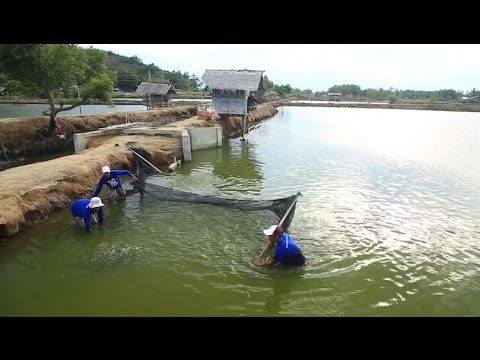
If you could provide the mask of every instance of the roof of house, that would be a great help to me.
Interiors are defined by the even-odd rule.
[[[161,84],[155,83],[143,82],[137,87],[136,92],[144,94],[160,95],[164,95],[168,93],[175,93],[176,95],[176,91],[173,85],[169,84]]]
[[[254,91],[258,90],[262,80],[263,71],[255,70],[248,70],[206,70],[202,77],[202,79],[208,87],[212,89],[229,90],[237,90]]]
[[[0,86],[0,92],[1,92],[5,91],[6,87]]]

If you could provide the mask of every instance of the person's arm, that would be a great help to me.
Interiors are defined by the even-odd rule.
[[[112,170],[111,173],[112,176],[119,175],[127,175],[131,177],[135,176],[128,170]]]
[[[263,267],[272,266],[276,264],[275,260],[273,259],[268,260],[264,261],[259,260],[261,259],[257,259],[254,261],[254,265],[259,267]]]
[[[104,219],[103,208],[104,207],[101,207],[98,212],[98,217],[100,225],[101,224],[103,224]]]
[[[94,192],[92,197],[97,197],[99,194],[105,182],[105,178],[106,177],[102,176],[98,183],[96,188]]]
[[[126,170],[115,170],[113,171],[112,172],[112,176],[114,172],[116,176],[117,175],[127,175],[133,178],[133,181],[137,181],[138,180],[136,176],[131,173],[130,171]]]
[[[91,232],[91,211],[90,213],[89,209],[85,209],[84,214],[83,212],[83,217],[85,229],[87,232]]]

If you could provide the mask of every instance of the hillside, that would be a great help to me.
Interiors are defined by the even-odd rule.
[[[144,64],[142,60],[135,56],[129,57],[116,54],[109,51],[107,54],[106,64],[109,69],[117,72],[118,79],[117,86],[123,90],[129,92],[135,91],[138,85],[143,81],[148,81],[150,71],[151,81],[159,83],[169,83],[179,90],[198,90],[199,78],[194,74],[188,74],[188,72],[174,71],[163,70],[154,64]]]
[[[107,52],[106,64],[109,69],[121,70],[128,72],[137,73],[142,71],[142,69],[146,67],[138,58],[134,57],[132,58],[120,55],[115,54],[111,52]],[[147,71],[148,73],[148,68]]]

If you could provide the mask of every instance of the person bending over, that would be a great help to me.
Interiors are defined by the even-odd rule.
[[[104,220],[103,211],[103,207],[104,205],[99,197],[94,197],[90,200],[85,198],[77,200],[71,204],[70,210],[73,216],[75,223],[82,224],[87,232],[91,232],[92,230],[91,224],[92,220],[97,221],[93,215],[93,214],[97,214],[99,223],[102,224]]]
[[[93,197],[97,197],[99,194],[104,184],[107,184],[107,200],[109,201],[113,200],[115,194],[119,197],[117,198],[125,197],[125,192],[120,175],[127,175],[133,178],[133,182],[137,180],[137,177],[127,170],[112,170],[107,166],[102,166],[102,175],[93,194]]]
[[[273,225],[267,229],[263,230],[263,233],[268,236],[268,238],[271,244],[276,245],[275,253],[272,259],[263,261],[258,256],[253,265],[263,267],[268,266],[272,266],[279,263],[284,265],[293,266],[303,266],[305,263],[305,258],[300,248],[289,234],[283,230],[281,226]]]

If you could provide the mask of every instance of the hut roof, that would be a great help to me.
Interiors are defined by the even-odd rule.
[[[248,70],[206,70],[202,78],[206,85],[212,89],[229,90],[234,90],[257,91],[259,87],[263,86],[263,71],[255,70]]]
[[[151,93],[151,95],[164,95],[168,93],[175,93],[176,95],[176,91],[172,84],[161,84],[155,83],[143,82],[137,87],[136,92],[139,93],[143,94],[147,94]]]

